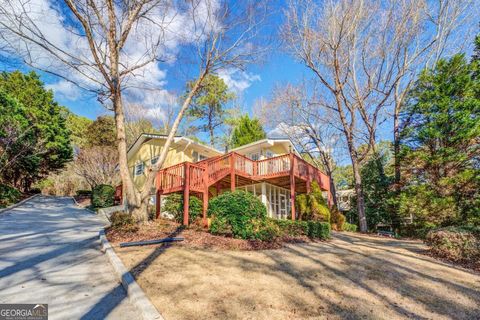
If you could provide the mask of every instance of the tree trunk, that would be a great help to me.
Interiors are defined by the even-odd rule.
[[[361,184],[361,177],[359,165],[356,155],[351,153],[352,166],[354,177],[354,182],[357,201],[357,208],[359,220],[360,231],[364,233],[368,230],[367,226],[365,210],[365,204],[363,192],[363,188]]]
[[[113,94],[112,100],[115,113],[118,158],[120,174],[123,190],[127,204],[128,211],[130,211],[136,220],[140,222],[148,220],[147,206],[148,202],[141,201],[140,196],[133,183],[128,167],[127,150],[124,115],[121,92],[117,89]]]

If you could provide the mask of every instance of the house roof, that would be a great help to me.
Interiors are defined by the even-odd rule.
[[[138,151],[143,143],[151,139],[158,139],[163,140],[167,139],[167,135],[162,134],[142,133],[135,141],[130,147],[127,152],[127,158],[130,159],[130,157]],[[197,142],[191,139],[181,136],[175,136],[173,142],[179,144],[192,145],[204,150],[210,155],[220,155],[224,153],[212,147]]]
[[[282,144],[287,144],[291,149],[293,151],[299,156],[300,156],[300,154],[290,139],[286,138],[268,138],[260,140],[238,147],[230,150],[230,151],[235,152],[244,151],[248,152],[248,149],[252,149],[260,147],[268,147],[273,146],[273,145],[278,143]]]

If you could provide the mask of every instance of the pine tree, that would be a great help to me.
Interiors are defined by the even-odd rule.
[[[259,120],[255,118],[251,119],[248,115],[244,115],[239,119],[238,123],[234,129],[232,134],[231,143],[232,148],[236,148],[259,140],[266,138],[266,134]]]

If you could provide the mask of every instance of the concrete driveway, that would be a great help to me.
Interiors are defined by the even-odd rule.
[[[105,222],[98,216],[75,206],[71,198],[47,197],[39,196],[12,210],[0,214],[0,303],[48,303],[49,319],[139,319],[139,314],[127,299],[123,288],[116,278],[108,259],[101,252],[99,248],[98,232]]]

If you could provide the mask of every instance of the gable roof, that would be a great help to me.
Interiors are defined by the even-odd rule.
[[[290,139],[286,138],[268,138],[260,140],[229,150],[233,152],[243,151],[246,149],[254,148],[263,146],[267,147],[272,146],[277,143],[281,143],[288,144],[289,148],[295,153],[299,156],[300,156],[300,154]]]
[[[131,156],[135,154],[146,141],[153,139],[166,140],[168,136],[163,134],[142,133],[135,141],[130,147],[127,152],[127,159],[130,160]],[[173,142],[173,143],[180,144],[193,145],[206,150],[208,153],[212,153],[215,155],[220,155],[224,153],[212,147],[197,142],[191,139],[181,136],[175,136]]]

